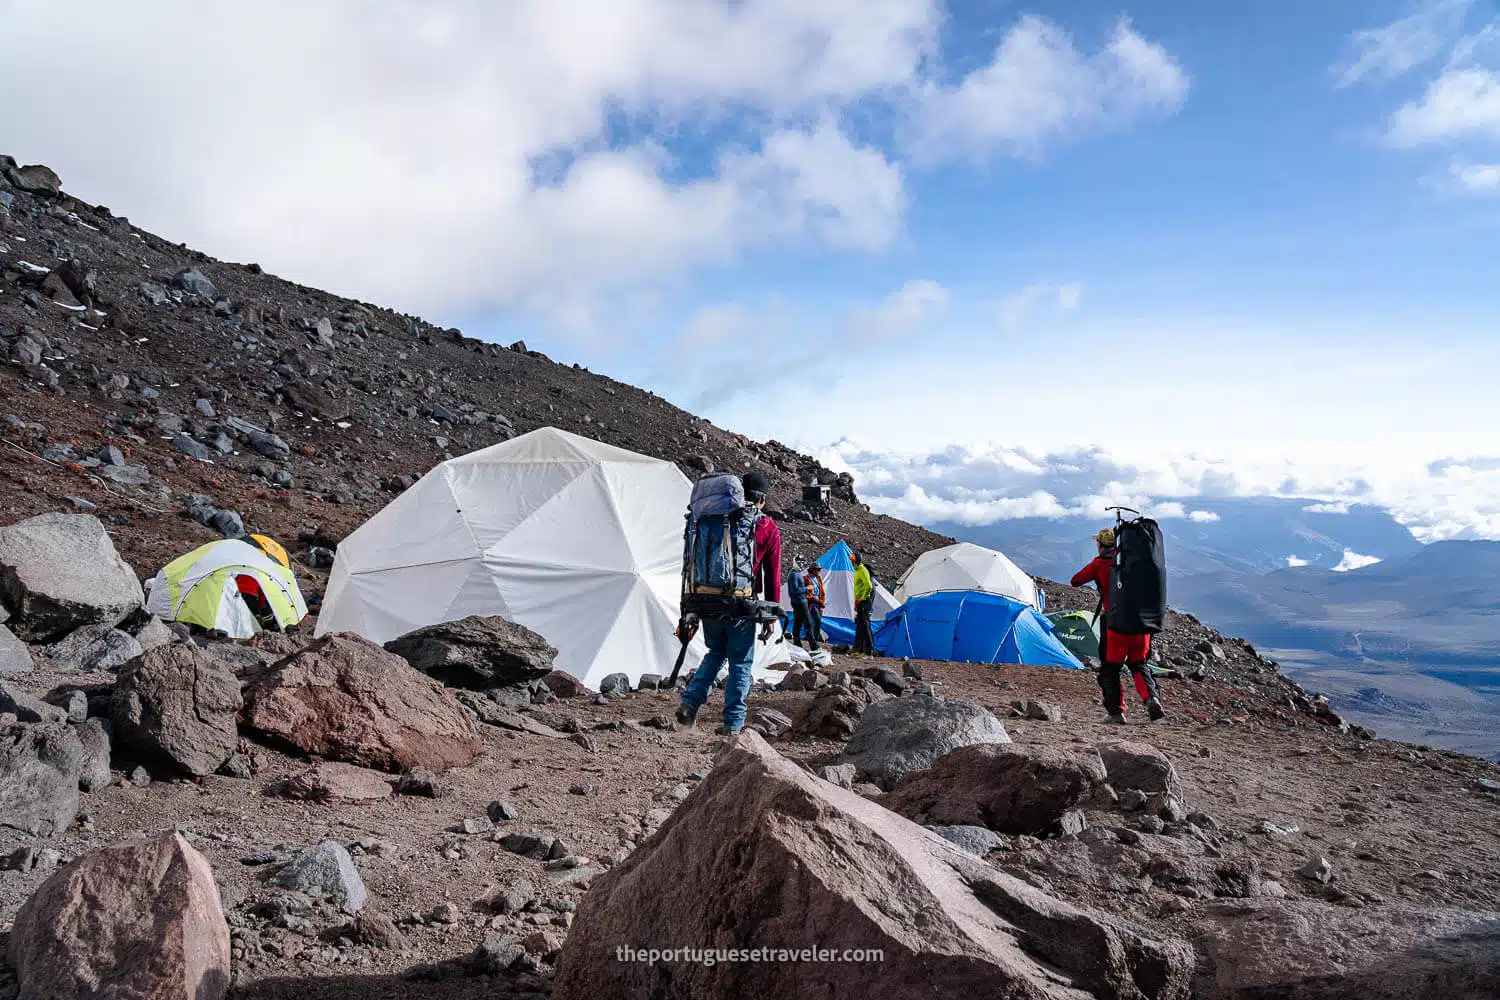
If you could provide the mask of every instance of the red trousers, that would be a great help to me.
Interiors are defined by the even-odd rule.
[[[1099,681],[1103,694],[1103,703],[1107,711],[1113,714],[1123,714],[1125,710],[1125,696],[1121,680],[1122,669],[1129,667],[1136,690],[1143,703],[1157,696],[1155,682],[1146,664],[1150,651],[1151,636],[1147,634],[1128,634],[1106,629],[1100,654],[1101,662]]]

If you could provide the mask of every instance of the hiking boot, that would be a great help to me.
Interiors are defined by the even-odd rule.
[[[725,725],[720,725],[716,730],[716,735],[723,737],[733,737],[739,735],[743,730],[743,726],[734,727],[732,728]]]
[[[1166,713],[1160,704],[1158,699],[1153,697],[1147,703],[1147,709],[1150,720],[1155,721],[1162,719]]]
[[[1110,713],[1107,720],[1107,724],[1120,725],[1126,725],[1127,723],[1126,717],[1122,714],[1118,713]]]
[[[692,728],[695,724],[698,708],[689,706],[685,704],[680,704],[676,712],[675,718],[678,725],[683,728]]]

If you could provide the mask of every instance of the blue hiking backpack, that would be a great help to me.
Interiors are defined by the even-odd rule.
[[[754,597],[754,533],[762,513],[746,502],[741,479],[729,473],[713,473],[700,478],[693,487],[685,526],[682,595],[682,611],[705,617],[751,617],[757,613],[757,602]]]

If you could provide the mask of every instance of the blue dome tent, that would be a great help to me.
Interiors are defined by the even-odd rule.
[[[1083,665],[1054,636],[1052,624],[1034,608],[1022,602],[994,594],[968,590],[938,592],[910,598],[903,606],[890,613],[874,634],[875,649],[886,656],[982,663],[1011,663],[1083,669]]]

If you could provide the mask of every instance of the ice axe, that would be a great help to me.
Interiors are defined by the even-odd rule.
[[[674,689],[686,656],[687,651],[692,639],[696,636],[699,626],[699,619],[695,614],[687,613],[681,617],[676,633],[681,643],[681,648],[677,657],[667,685],[668,690]]]

